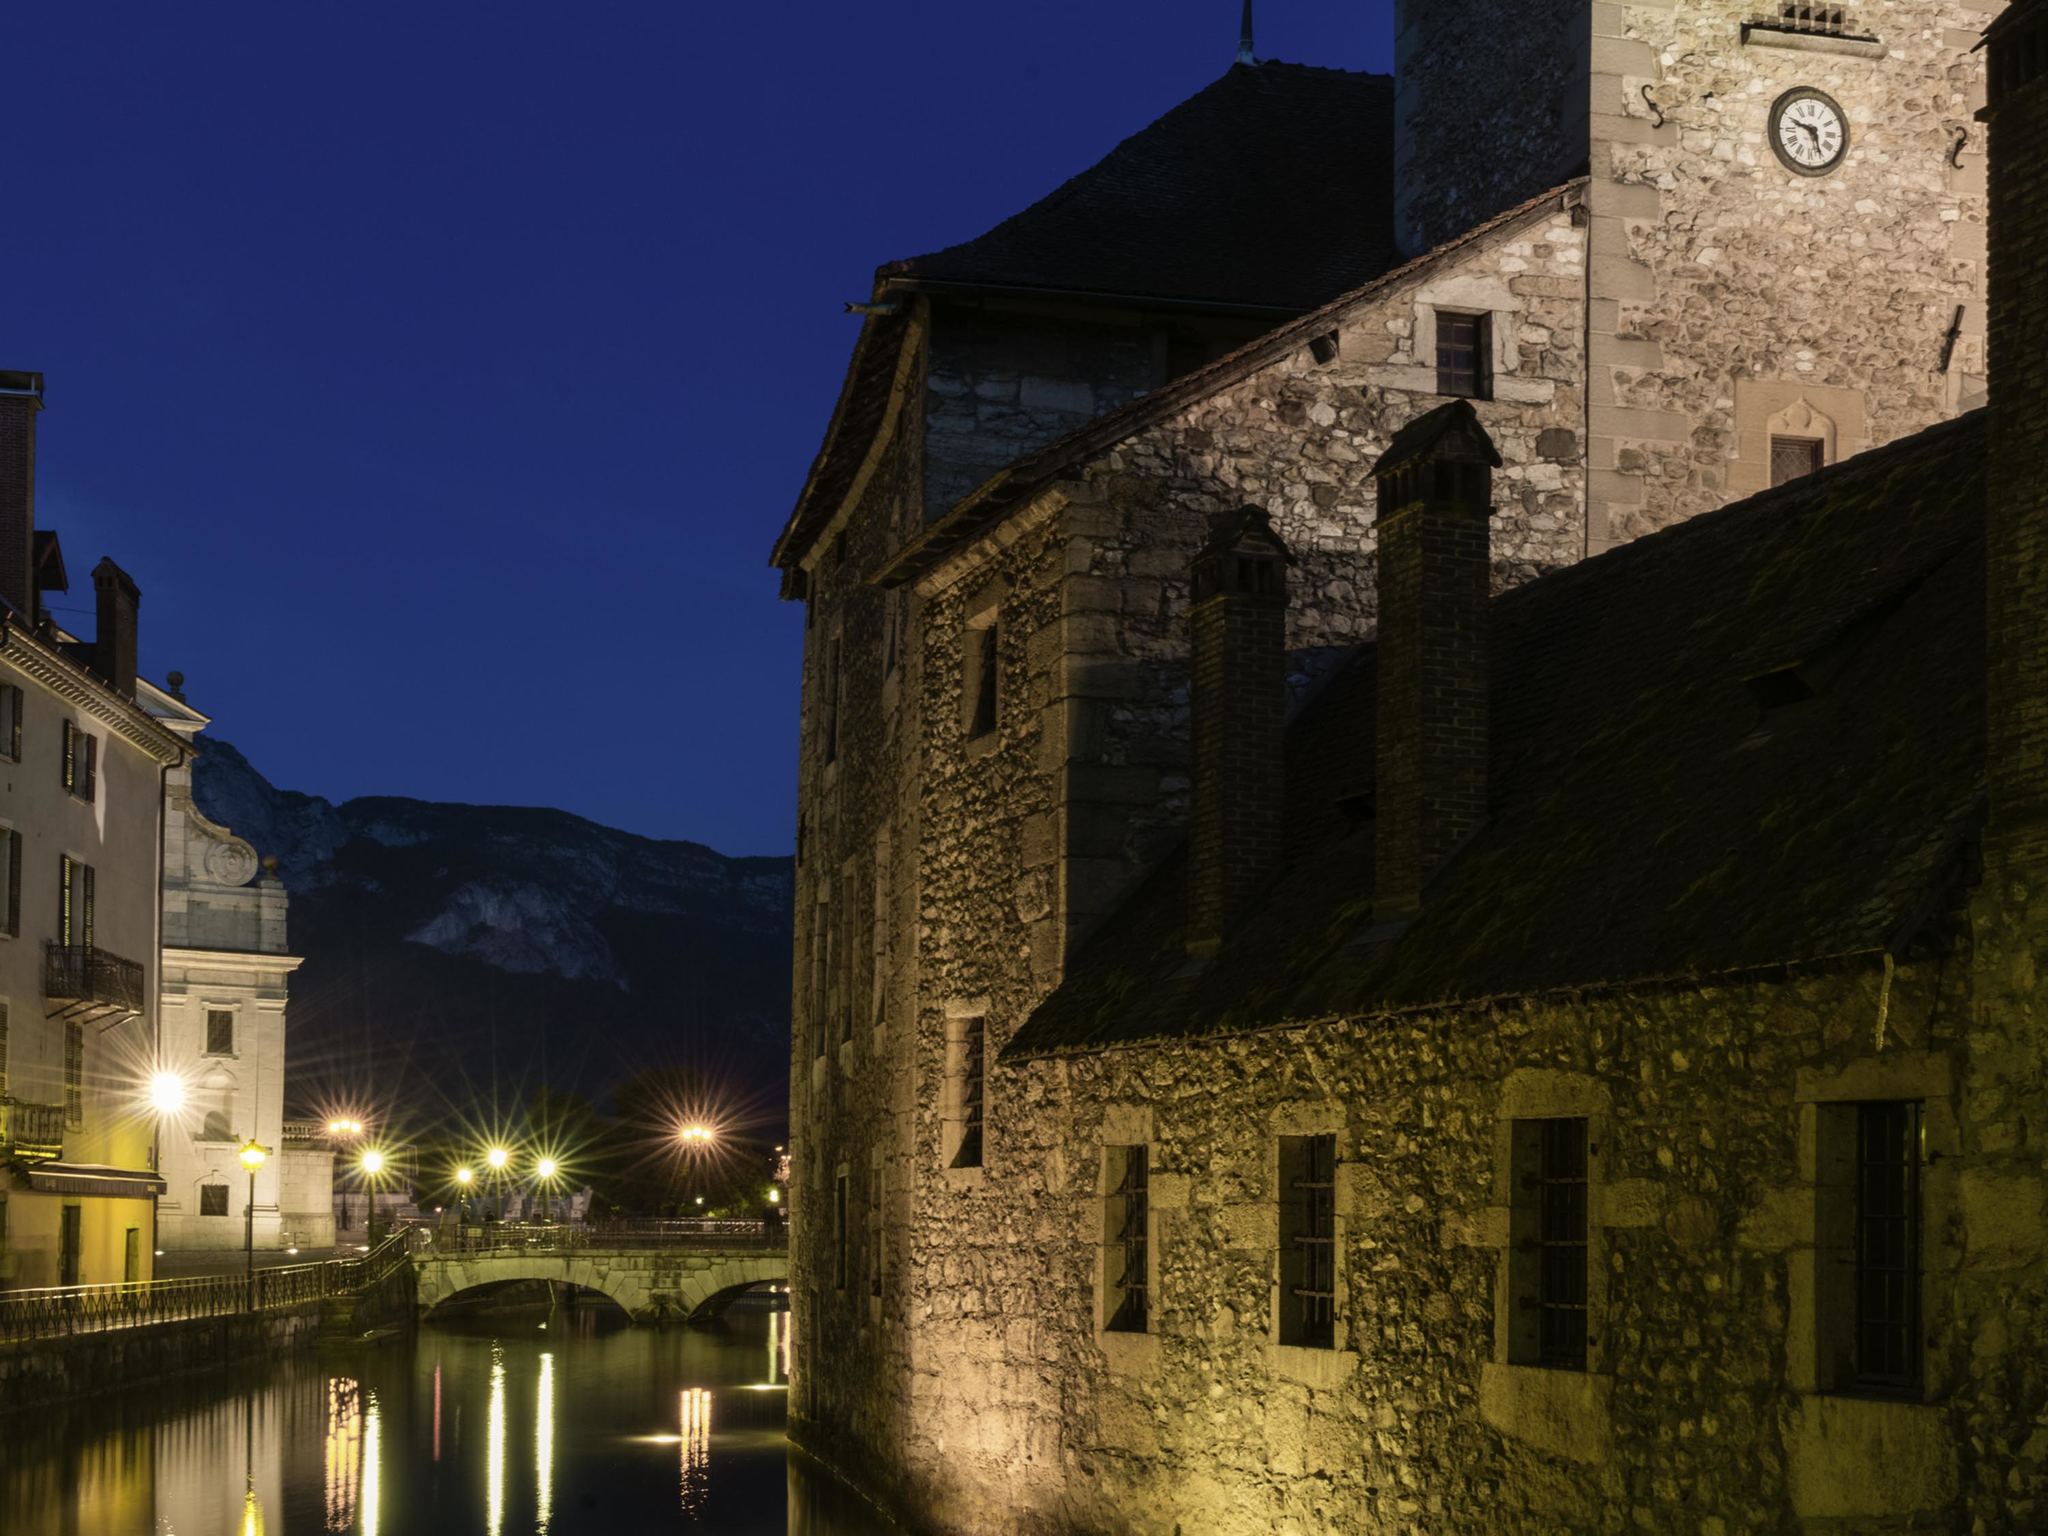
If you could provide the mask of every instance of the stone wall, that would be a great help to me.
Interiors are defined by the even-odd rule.
[[[0,1415],[36,1410],[50,1403],[101,1392],[131,1392],[154,1381],[317,1344],[323,1332],[323,1303],[314,1302],[241,1316],[179,1321],[56,1339],[0,1344]]]
[[[1803,401],[1825,422],[1792,435],[1831,437],[1830,460],[1910,434],[1982,399],[1985,181],[1982,131],[1971,119],[1982,100],[1978,31],[2003,0],[1870,0],[1848,7],[1853,30],[1877,35],[1879,46],[1744,31],[1743,22],[1776,8],[1745,0],[1650,0],[1592,7],[1593,227],[1590,428],[1594,547],[1651,530],[1769,485],[1768,418]],[[1787,170],[1766,140],[1772,103],[1797,85],[1825,90],[1850,120],[1850,151],[1834,173],[1811,178]]]

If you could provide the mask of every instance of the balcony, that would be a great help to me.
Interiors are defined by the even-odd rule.
[[[68,1005],[60,1011],[69,1016],[79,1012],[101,1017],[109,1012],[139,1017],[145,1009],[145,971],[141,963],[120,957],[95,946],[63,945],[53,942],[45,945],[44,994],[48,1001]]]
[[[0,1157],[23,1160],[61,1159],[63,1149],[64,1111],[61,1105],[35,1103],[0,1095]]]

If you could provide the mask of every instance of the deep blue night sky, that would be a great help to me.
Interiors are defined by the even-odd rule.
[[[278,783],[338,798],[367,793],[559,806],[616,826],[752,854],[790,848],[800,613],[778,602],[765,558],[819,442],[857,325],[839,306],[865,294],[876,263],[968,238],[1044,193],[1230,65],[1240,0],[904,0],[896,2],[278,5],[24,5],[9,13],[0,79],[11,125],[0,366],[45,371],[38,518],[61,531],[75,578],[109,552],[141,582],[144,668],[185,671],[192,699]],[[1390,67],[1390,0],[1261,0],[1261,55],[1352,68]],[[67,603],[90,610],[90,581],[75,579]]]

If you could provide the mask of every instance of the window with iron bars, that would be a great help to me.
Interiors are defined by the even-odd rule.
[[[1281,1280],[1279,1342],[1286,1345],[1326,1349],[1335,1347],[1336,1206],[1335,1193],[1336,1141],[1334,1134],[1280,1137],[1279,1146],[1280,1214],[1279,1233]]]
[[[1919,1243],[1919,1196],[1918,1155],[1920,1105],[1909,1102],[1878,1102],[1857,1105],[1854,1266],[1855,1314],[1855,1382],[1860,1386],[1885,1392],[1911,1389],[1918,1381]]]
[[[1510,1286],[1514,1308],[1510,1329],[1510,1362],[1574,1370],[1586,1370],[1588,1349],[1589,1165],[1588,1122],[1582,1118],[1516,1120],[1513,1124]]]
[[[984,1155],[985,1025],[981,1016],[953,1020],[957,1034],[953,1045],[951,1066],[957,1110],[957,1139],[948,1165],[955,1168],[981,1167]]]
[[[1143,1333],[1149,1330],[1149,1147],[1142,1145],[1108,1148],[1108,1172],[1112,1180],[1105,1213],[1106,1260],[1108,1285],[1106,1330]]]
[[[1865,35],[1855,29],[1849,10],[1844,6],[1806,3],[1781,3],[1770,11],[1759,14],[1749,22],[1750,29],[1825,37],[1867,40]]]

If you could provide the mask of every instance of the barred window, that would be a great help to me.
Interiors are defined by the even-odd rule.
[[[951,1020],[948,1064],[954,1110],[953,1143],[947,1164],[954,1168],[981,1167],[984,1159],[985,1071],[985,1021],[979,1016]]]
[[[1825,442],[1821,439],[1772,435],[1770,440],[1771,458],[1771,483],[1774,487],[1819,471],[1825,464]]]
[[[227,1184],[202,1184],[199,1191],[200,1197],[199,1214],[203,1216],[226,1216],[228,1212],[228,1200],[229,1190]]]
[[[1588,1342],[1589,1165],[1588,1122],[1582,1118],[1515,1120],[1512,1145],[1511,1292],[1510,1360],[1519,1363],[1574,1370],[1586,1369]]]
[[[1458,397],[1482,399],[1491,399],[1491,317],[1485,314],[1463,314],[1438,311],[1436,318],[1437,393]]]
[[[1335,1197],[1336,1137],[1332,1134],[1281,1137],[1279,1145],[1280,1210],[1279,1233],[1281,1281],[1279,1343],[1311,1348],[1335,1348],[1335,1284],[1336,1262]]]
[[[1107,1148],[1107,1169],[1110,1182],[1105,1212],[1105,1238],[1107,1331],[1148,1332],[1150,1318],[1149,1255],[1149,1147],[1137,1145]]]
[[[1859,1104],[1856,1227],[1856,1378],[1863,1386],[1897,1390],[1913,1387],[1918,1379],[1919,1207],[1918,1155],[1920,1107],[1917,1103],[1890,1102]]]
[[[229,1055],[234,1053],[234,1012],[226,1009],[207,1009],[206,1014],[206,1053],[214,1055]]]

